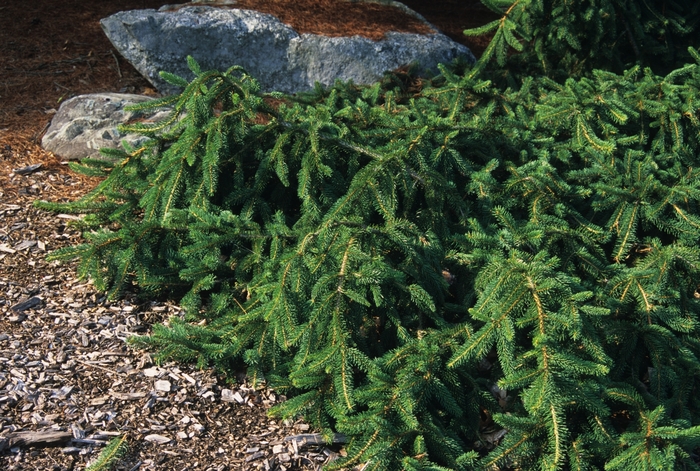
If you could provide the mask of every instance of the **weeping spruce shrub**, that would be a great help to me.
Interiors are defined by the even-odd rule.
[[[245,366],[252,381],[265,383],[291,398],[271,411],[281,417],[301,416],[325,433],[347,434],[347,455],[325,467],[331,470],[362,466],[367,470],[641,470],[698,469],[693,452],[700,444],[700,324],[700,178],[700,53],[675,37],[692,30],[699,13],[695,2],[594,0],[587,2],[483,1],[505,16],[477,32],[492,30],[495,39],[476,67],[442,66],[440,76],[418,83],[396,73],[367,88],[344,83],[299,96],[260,92],[256,81],[239,68],[203,72],[191,58],[192,83],[165,72],[162,76],[185,91],[134,108],[173,107],[170,119],[157,124],[135,123],[122,128],[154,138],[139,148],[105,152],[105,160],[84,161],[72,168],[106,178],[87,196],[69,204],[38,203],[40,207],[83,214],[84,243],[54,252],[52,259],[78,259],[78,271],[114,298],[129,289],[146,298],[168,296],[178,299],[188,312],[133,343],[156,348],[160,357],[216,366],[224,374]],[[646,53],[689,59],[659,74],[636,55],[614,56],[643,46]]]

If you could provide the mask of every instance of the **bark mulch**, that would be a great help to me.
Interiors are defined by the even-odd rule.
[[[48,262],[44,258],[49,251],[79,242],[80,234],[69,225],[74,216],[49,213],[33,208],[33,200],[71,201],[93,188],[97,180],[73,174],[60,158],[40,148],[41,138],[61,102],[76,95],[107,91],[156,95],[150,84],[116,53],[99,26],[99,19],[121,10],[161,7],[163,0],[62,0],[7,1],[0,4],[0,237],[0,470],[83,470],[111,438],[125,434],[130,448],[115,470],[312,470],[344,452],[340,443],[324,444],[303,421],[285,422],[267,416],[268,408],[284,398],[271,390],[250,388],[243,377],[237,384],[226,383],[213,372],[179,364],[155,365],[150,353],[126,347],[127,336],[148,334],[152,325],[181,314],[178,306],[167,302],[138,302],[132,295],[111,303],[87,281],[78,278],[73,264]],[[424,26],[410,17],[399,17],[385,7],[344,3],[342,9],[332,0],[239,0],[239,5],[277,14],[299,31],[332,35],[363,34],[376,38],[390,22],[401,31],[419,31]],[[463,37],[461,30],[490,22],[494,17],[476,1],[460,0],[404,1],[452,38],[467,44],[478,56],[488,40]]]

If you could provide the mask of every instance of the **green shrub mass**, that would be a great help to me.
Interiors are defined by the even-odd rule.
[[[183,94],[136,107],[175,106],[170,119],[158,124],[136,123],[123,128],[154,137],[140,148],[106,152],[106,160],[87,161],[73,167],[107,178],[79,202],[40,206],[83,214],[84,244],[54,252],[52,259],[79,258],[79,272],[114,297],[127,288],[147,297],[170,295],[180,300],[188,315],[135,342],[157,347],[160,357],[194,361],[230,372],[244,365],[253,381],[263,381],[291,397],[273,411],[283,417],[305,416],[316,428],[348,435],[347,455],[328,466],[328,470],[364,465],[366,470],[577,469],[634,470],[699,469],[693,452],[700,444],[700,304],[700,54],[691,47],[700,11],[695,1],[613,0],[484,2],[505,16],[482,30],[496,33],[491,45],[476,67],[442,66],[440,76],[423,81],[397,73],[368,88],[340,82],[330,89],[293,97],[261,93],[255,80],[235,66],[225,72],[201,71],[193,59],[188,62],[198,78],[190,83],[164,72],[168,80],[186,87]]]

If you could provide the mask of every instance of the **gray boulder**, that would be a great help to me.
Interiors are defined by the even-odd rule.
[[[147,101],[153,99],[145,96],[131,94],[101,93],[78,96],[63,102],[42,139],[42,147],[67,160],[77,160],[88,157],[100,158],[99,148],[121,148],[121,141],[124,140],[134,147],[146,140],[145,136],[133,134],[122,135],[116,127],[120,124],[136,120],[158,121],[167,115],[167,111],[153,112],[147,114],[123,110],[126,105]]]
[[[309,34],[299,34],[274,16],[250,10],[222,9],[203,6],[188,6],[172,11],[140,10],[121,12],[101,20],[102,28],[116,49],[161,92],[167,94],[178,93],[180,89],[164,81],[157,73],[164,70],[191,80],[193,75],[186,66],[186,56],[191,55],[198,61],[203,70],[213,69],[224,70],[233,65],[239,65],[259,81],[263,91],[278,91],[289,93],[311,90],[317,81],[325,86],[332,85],[335,79],[351,80],[359,84],[368,84],[380,79],[383,73],[412,63],[418,64],[420,72],[436,72],[437,63],[447,63],[460,56],[474,62],[474,57],[467,48],[438,33],[427,35],[390,32],[382,41],[373,41],[359,36],[335,38]]]

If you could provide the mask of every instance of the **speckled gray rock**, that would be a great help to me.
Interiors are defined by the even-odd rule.
[[[136,119],[155,121],[166,116],[168,112],[162,111],[145,114],[138,112],[123,110],[126,105],[148,101],[149,97],[131,94],[101,93],[78,96],[70,99],[63,103],[54,117],[49,128],[42,139],[42,146],[62,158],[69,160],[77,160],[87,157],[100,158],[99,148],[121,148],[121,140],[126,140],[130,145],[135,146],[144,141],[145,136],[132,134],[122,135],[117,129],[118,125]]]
[[[158,72],[164,70],[189,79],[193,77],[186,64],[186,57],[191,54],[204,70],[213,69],[224,70],[233,65],[239,65],[259,81],[264,92],[274,90],[290,93],[309,90],[318,82],[325,86],[331,85],[336,79],[351,80],[360,84],[369,84],[379,79],[384,72],[415,62],[423,72],[435,72],[437,63],[447,63],[460,56],[474,62],[474,57],[468,49],[440,33],[425,35],[389,32],[382,41],[373,41],[359,36],[336,38],[307,34],[300,35],[289,26],[282,23],[274,16],[249,10],[221,9],[203,6],[188,6],[172,11],[136,10],[117,13],[100,21],[103,29],[117,50],[162,93],[170,94],[181,91],[160,78]]]
[[[388,32],[382,41],[374,41],[360,36],[348,37],[329,37],[307,34],[291,39],[288,50],[288,69],[293,76],[295,90],[305,90],[312,89],[316,81],[326,86],[333,84],[336,78],[353,81],[358,84],[370,84],[381,78],[384,72],[417,62],[419,73],[437,74],[437,63],[448,63],[459,55],[469,58],[473,57],[467,48],[454,42],[442,34],[424,35],[394,32]]]

